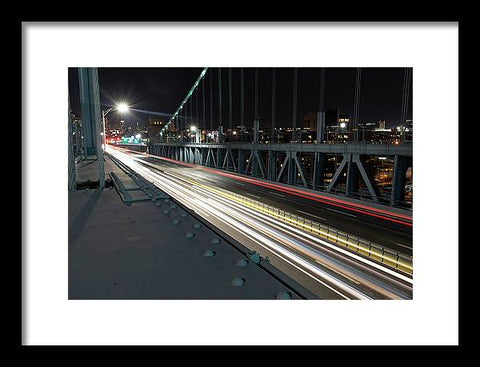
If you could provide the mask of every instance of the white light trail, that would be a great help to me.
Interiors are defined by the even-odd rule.
[[[316,243],[331,248],[335,251],[387,273],[389,269],[386,269],[375,263],[331,244],[294,227],[281,222],[205,189],[203,185],[192,183],[191,178],[187,179],[177,174],[155,172],[146,166],[158,167],[146,162],[139,163],[135,157],[107,146],[107,152],[121,161],[167,193],[214,225],[218,225],[218,221],[223,222],[222,230],[230,234],[237,232],[237,236],[246,236],[253,242],[267,249],[289,264],[344,298],[371,299],[370,295],[323,270],[318,264],[332,271],[351,282],[362,285],[381,293],[390,298],[402,298],[387,289],[372,283],[372,275],[361,278],[347,266],[340,266],[338,261],[316,250],[312,245]],[[402,276],[392,270],[390,275],[398,277],[407,282],[411,282],[410,278]]]

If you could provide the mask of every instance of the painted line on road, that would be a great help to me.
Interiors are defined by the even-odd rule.
[[[353,217],[357,217],[357,216],[352,214],[346,213],[342,211],[337,210],[329,208],[325,208],[328,210],[342,214]]]
[[[284,197],[284,198],[287,196],[280,194],[269,191],[269,193],[277,196]]]
[[[248,193],[244,193],[246,194],[253,197],[260,199],[262,197]]]
[[[305,212],[301,210],[297,210],[298,212],[314,217],[322,220],[327,221],[327,219],[320,217],[316,215],[310,214],[312,213]]]

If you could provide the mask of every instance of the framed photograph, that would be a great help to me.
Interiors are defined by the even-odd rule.
[[[458,83],[459,61],[458,22],[405,23],[399,22],[230,22],[60,23],[22,22],[23,55],[24,200],[23,287],[24,345],[458,345]],[[263,325],[259,328],[244,327],[247,320]],[[448,192],[442,183],[450,176]],[[441,145],[441,159],[433,159]]]

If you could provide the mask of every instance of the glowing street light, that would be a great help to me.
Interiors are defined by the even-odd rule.
[[[191,132],[196,132],[196,126],[191,126],[190,129]]]
[[[125,103],[120,103],[118,104],[117,105],[117,109],[120,113],[124,113],[128,112],[129,108],[129,106]]]

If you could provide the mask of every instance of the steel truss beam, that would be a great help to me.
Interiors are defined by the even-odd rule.
[[[234,170],[236,171],[236,166],[231,149],[227,148],[226,153],[223,160],[222,168],[226,168],[230,167],[227,165],[230,163]]]
[[[293,184],[293,182],[296,178],[297,170],[300,175],[304,186],[308,187],[303,168],[298,160],[297,152],[293,151],[287,151],[286,156],[284,160],[280,171],[275,181],[280,181],[285,171],[287,172],[287,180],[289,184]]]
[[[337,169],[332,179],[332,180],[328,186],[327,191],[331,191],[335,187],[345,168],[346,168],[347,172],[347,176],[346,195],[350,197],[352,193],[357,191],[358,179],[358,173],[359,171],[365,184],[372,198],[376,202],[378,202],[378,196],[371,179],[367,173],[362,163],[358,154],[344,154],[342,161],[340,165]]]
[[[303,185],[308,188],[305,172],[298,158],[297,153],[302,152],[315,154],[313,165],[312,188],[316,190],[322,187],[327,154],[342,154],[343,158],[326,190],[331,191],[337,184],[342,174],[346,171],[346,195],[351,196],[358,191],[358,180],[360,175],[373,201],[378,202],[380,196],[371,175],[366,169],[361,159],[361,155],[392,155],[395,151],[394,175],[390,202],[392,206],[404,201],[405,197],[404,187],[406,178],[406,171],[411,165],[411,147],[407,146],[399,147],[384,145],[371,146],[360,144],[341,144],[341,147],[334,144],[314,144],[310,145],[288,144],[199,144],[158,143],[151,146],[151,151],[158,155],[174,157],[182,161],[224,169],[231,165],[236,172],[246,175],[251,168],[252,175],[279,182],[287,173],[287,183],[294,184],[298,174]],[[286,152],[279,172],[277,172],[277,161],[279,152]],[[268,150],[267,167],[262,161],[261,150]],[[234,159],[233,148],[238,150],[238,159]],[[249,158],[246,164],[246,152],[250,152]],[[296,150],[297,146],[302,149]]]
[[[405,156],[412,156],[412,144],[401,144],[397,145],[391,144],[366,144],[362,142],[357,143],[353,142],[333,144],[304,144],[300,143],[296,144],[292,143],[288,144],[283,143],[279,144],[247,143],[225,143],[221,144],[213,143],[187,143],[183,144],[178,142],[174,143],[155,143],[155,145],[167,146],[168,145],[206,148],[241,149],[251,151],[252,149],[260,151],[272,151],[281,152],[294,151],[298,153],[312,153],[317,152],[331,154],[347,154],[347,153],[363,155],[383,155],[392,156],[396,155]]]

